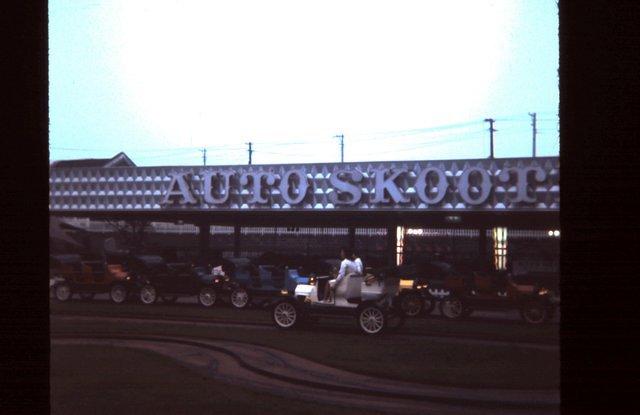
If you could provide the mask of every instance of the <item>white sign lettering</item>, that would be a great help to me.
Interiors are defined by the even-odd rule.
[[[523,203],[532,204],[536,202],[536,194],[528,189],[547,179],[547,173],[539,166],[517,167],[507,167],[494,177],[483,167],[469,167],[463,170],[458,179],[446,174],[441,168],[430,166],[420,170],[403,168],[397,169],[378,168],[365,172],[340,166],[330,173],[310,180],[306,168],[293,168],[275,173],[258,169],[253,171],[215,170],[206,170],[199,173],[202,178],[200,183],[192,182],[190,171],[172,173],[172,179],[162,199],[161,205],[194,205],[201,204],[222,206],[232,204],[262,205],[274,202],[298,206],[320,201],[323,206],[330,202],[335,206],[355,206],[361,203],[378,204],[421,203],[437,208],[445,203],[454,204],[462,202],[469,206],[477,206],[486,202],[492,194],[494,185],[505,183],[515,183],[516,193],[508,199],[508,203]],[[408,191],[413,187],[416,192]],[[202,187],[194,189],[197,184]]]

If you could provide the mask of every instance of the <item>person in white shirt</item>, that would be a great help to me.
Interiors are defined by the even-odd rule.
[[[337,285],[346,275],[359,272],[356,263],[350,259],[352,255],[352,253],[349,248],[343,247],[340,252],[340,255],[342,260],[338,274],[336,278],[329,280],[325,287],[323,299],[324,302],[328,302],[331,301],[331,294],[335,289]]]
[[[356,254],[355,252],[354,252],[351,257],[356,266],[357,271],[359,274],[363,274],[363,264],[360,258]]]

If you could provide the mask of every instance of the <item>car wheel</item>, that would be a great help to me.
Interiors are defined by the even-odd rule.
[[[210,307],[214,305],[216,301],[217,296],[216,292],[213,288],[209,287],[205,287],[201,289],[198,298],[198,300],[201,305],[205,307]]]
[[[157,290],[152,285],[148,284],[147,284],[140,289],[140,300],[143,304],[148,305],[153,304],[156,302],[157,298]]]
[[[460,319],[464,317],[465,309],[464,305],[461,299],[457,297],[449,297],[444,299],[440,303],[440,312],[445,318],[453,320]]]
[[[436,306],[436,302],[437,302],[435,298],[426,298],[424,301],[423,312],[425,315],[429,315],[432,313]]]
[[[246,289],[242,288],[236,288],[231,292],[230,297],[230,301],[234,308],[241,309],[246,308],[249,303],[249,294]]]
[[[529,301],[524,304],[521,309],[521,316],[526,323],[534,325],[541,324],[547,321],[549,317],[549,311],[547,306],[539,301]]]
[[[72,294],[71,288],[69,284],[65,283],[60,283],[55,286],[55,296],[58,301],[65,302],[69,300],[71,298]]]
[[[81,299],[86,301],[91,300],[94,298],[95,294],[90,292],[80,292],[79,295]]]
[[[110,291],[110,297],[113,302],[117,304],[121,304],[125,302],[128,296],[128,293],[126,287],[120,284],[117,284],[113,285]]]
[[[414,317],[418,316],[421,312],[423,308],[423,299],[419,294],[415,293],[410,293],[405,295],[401,298],[400,305],[402,312],[408,317]]]
[[[377,306],[372,304],[361,307],[357,315],[357,324],[359,329],[365,334],[372,335],[382,332],[385,327],[386,319],[383,310]]]
[[[172,304],[176,303],[176,302],[178,298],[177,296],[162,296],[162,299],[163,303]]]
[[[274,323],[276,327],[285,330],[291,329],[296,326],[300,319],[299,311],[293,303],[289,301],[281,301],[274,306],[272,315]]]

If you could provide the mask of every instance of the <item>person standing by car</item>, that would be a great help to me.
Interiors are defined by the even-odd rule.
[[[355,263],[356,267],[356,272],[360,274],[362,274],[364,269],[362,261],[358,255],[354,252],[353,251],[351,258],[354,263]]]
[[[345,276],[349,274],[358,272],[356,263],[351,259],[353,254],[349,248],[343,247],[340,252],[340,255],[342,260],[338,274],[336,278],[329,280],[325,286],[324,293],[323,302],[329,302],[331,299],[331,294],[335,289],[337,285]]]

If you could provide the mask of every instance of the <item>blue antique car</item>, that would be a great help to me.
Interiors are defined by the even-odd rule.
[[[225,275],[231,277],[231,281],[237,286],[231,290],[229,299],[232,306],[239,309],[245,308],[250,305],[264,305],[268,303],[275,297],[288,292],[294,292],[297,284],[307,284],[309,280],[309,275],[300,275],[300,268],[294,265],[270,264],[260,264],[260,260],[252,260],[248,258],[232,258],[225,261],[223,265]]]

